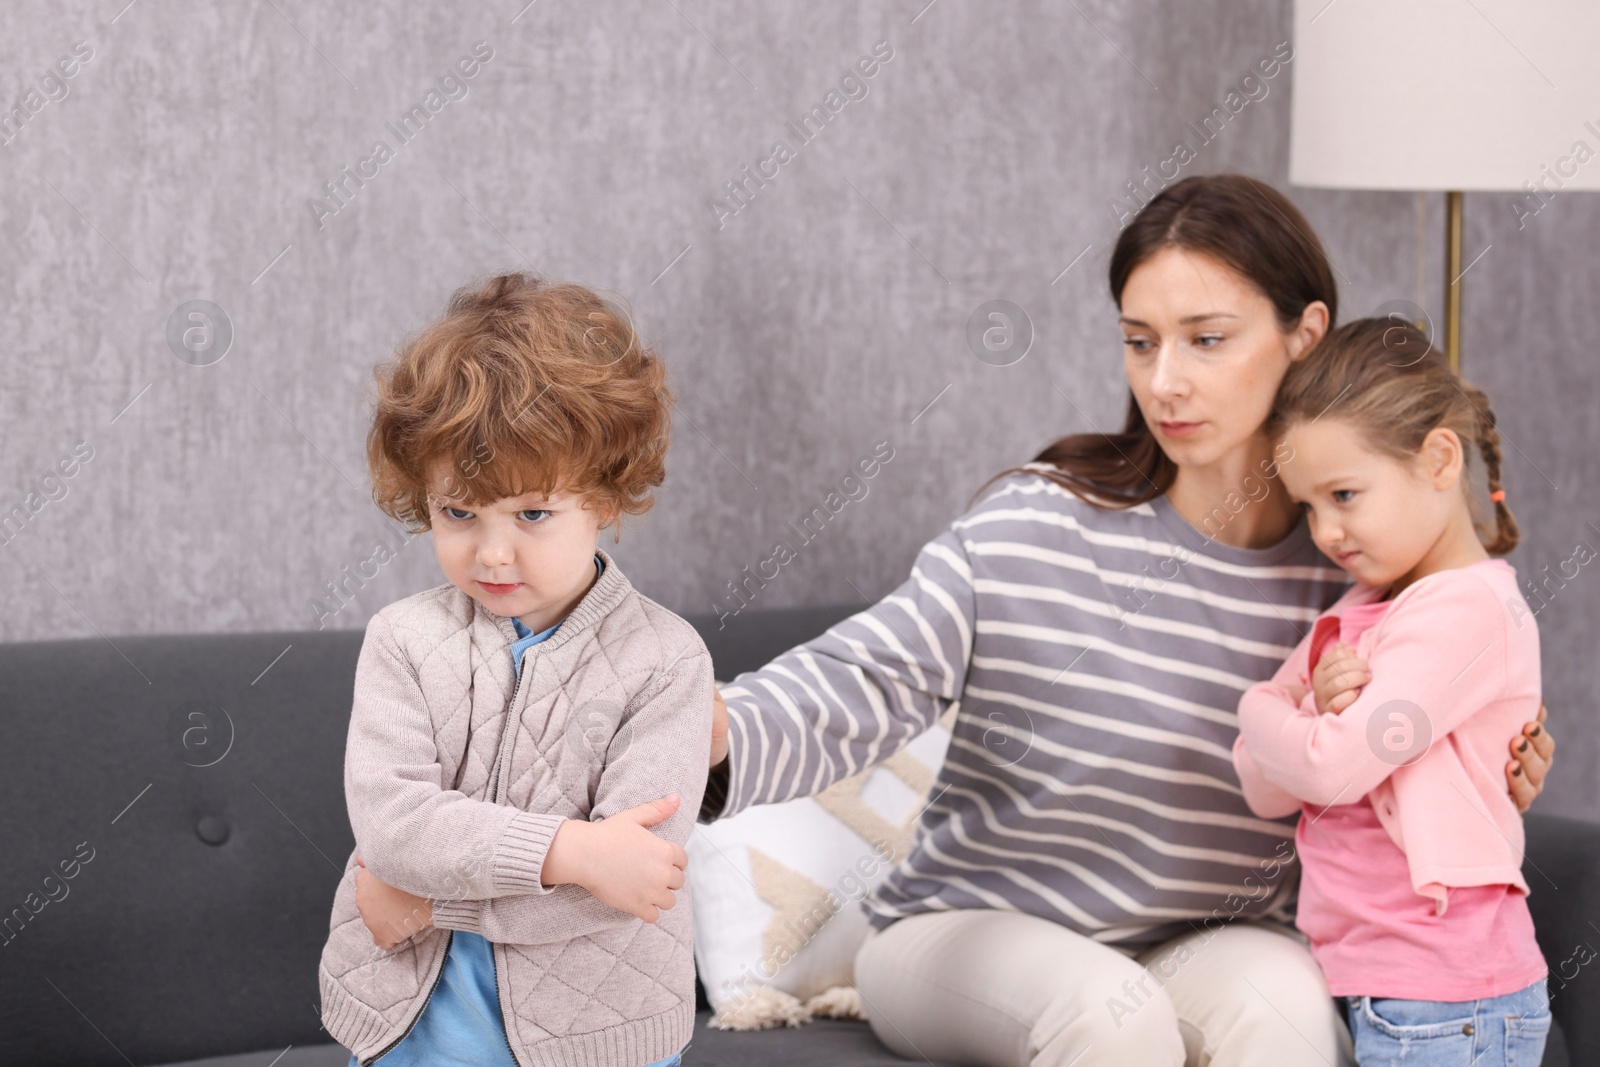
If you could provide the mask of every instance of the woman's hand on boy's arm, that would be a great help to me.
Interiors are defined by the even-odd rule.
[[[1510,794],[1519,811],[1525,813],[1543,789],[1546,776],[1553,762],[1555,743],[1546,724],[1547,712],[1542,702],[1536,720],[1526,723],[1521,732],[1509,742],[1512,759],[1506,764],[1505,771]]]
[[[713,704],[710,767],[714,768],[725,760],[729,754],[728,735],[728,711],[719,690],[713,689]]]

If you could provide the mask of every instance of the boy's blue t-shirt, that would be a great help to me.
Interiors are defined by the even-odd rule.
[[[500,1011],[491,943],[475,932],[455,930],[439,982],[412,1030],[390,1051],[376,1061],[384,1067],[517,1067],[509,1048]],[[519,637],[510,647],[518,676],[526,649],[549,638],[561,626],[560,621],[536,635],[514,616],[512,622]],[[680,1061],[677,1054],[646,1067],[672,1067]],[[595,560],[598,574],[603,573],[604,564],[597,553]],[[359,1067],[359,1061],[352,1055],[349,1067]]]

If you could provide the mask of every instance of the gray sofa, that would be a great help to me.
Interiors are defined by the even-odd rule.
[[[342,753],[360,630],[70,640],[0,645],[0,688],[6,767],[0,779],[0,842],[0,1063],[8,1067],[85,1067],[201,1063],[232,1067],[342,1067],[347,1058],[320,1028],[316,971],[334,888],[352,844],[342,793]],[[1600,1064],[1600,966],[1589,966],[1600,932],[1600,825],[1534,814],[1527,819],[1530,902],[1547,959],[1557,1022],[1545,1065]],[[861,1022],[822,1021],[800,1028],[750,1033],[709,1030],[703,990],[697,1032],[684,1058],[687,1067],[903,1064]],[[714,617],[691,617],[713,653],[719,679],[758,665],[857,609],[844,607],[743,613],[720,631]]]

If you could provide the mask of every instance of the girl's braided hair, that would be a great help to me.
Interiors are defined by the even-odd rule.
[[[1488,535],[1468,479],[1462,479],[1476,528],[1489,554],[1508,554],[1519,541],[1519,527],[1504,498],[1501,476],[1502,455],[1495,417],[1484,390],[1460,379],[1424,333],[1411,324],[1392,319],[1367,318],[1353,321],[1329,332],[1311,352],[1291,365],[1281,384],[1264,429],[1275,438],[1296,423],[1331,417],[1353,425],[1373,451],[1402,460],[1415,459],[1427,434],[1440,426],[1455,431],[1470,458],[1475,451],[1483,466],[1494,518],[1492,535]]]

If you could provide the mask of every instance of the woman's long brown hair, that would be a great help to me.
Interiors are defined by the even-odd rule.
[[[1209,255],[1239,273],[1271,301],[1281,328],[1292,329],[1308,304],[1320,300],[1328,306],[1330,328],[1337,318],[1337,287],[1330,264],[1309,223],[1287,198],[1269,185],[1235,174],[1187,177],[1157,194],[1121,232],[1110,261],[1109,282],[1112,298],[1120,310],[1123,290],[1133,270],[1163,248],[1173,247]],[[1038,473],[1100,508],[1125,508],[1149,501],[1170,489],[1178,469],[1157,443],[1130,390],[1123,429],[1116,433],[1089,432],[1065,436],[1049,444],[1031,462],[1051,469],[1011,467],[993,476],[973,495],[973,502],[995,481],[1012,473]]]

